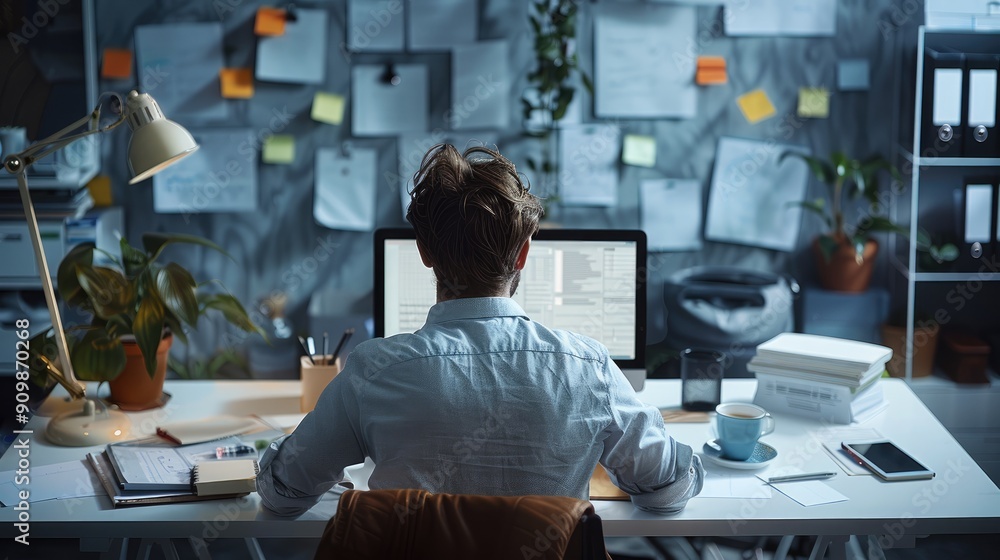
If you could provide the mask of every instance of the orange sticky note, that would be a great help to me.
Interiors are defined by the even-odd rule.
[[[102,72],[102,77],[109,79],[127,79],[131,77],[132,69],[132,51],[125,49],[109,48],[105,48],[103,55]]]
[[[105,207],[112,206],[113,201],[112,194],[112,190],[110,177],[106,175],[97,175],[87,183],[87,187],[96,207]]]
[[[286,10],[268,7],[260,7],[256,14],[254,31],[257,36],[279,36],[285,34],[286,14]]]
[[[755,124],[770,117],[775,115],[776,111],[773,105],[765,92],[761,88],[747,93],[737,98],[737,103],[747,121],[751,124]]]
[[[245,99],[253,97],[254,93],[253,77],[253,73],[252,69],[246,68],[223,68],[220,72],[221,94],[223,98],[232,98]]]
[[[727,83],[726,62],[724,58],[720,56],[702,56],[697,58],[696,84],[701,85],[718,85]]]

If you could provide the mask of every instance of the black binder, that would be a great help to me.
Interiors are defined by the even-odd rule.
[[[963,157],[1000,158],[1000,129],[997,125],[1000,120],[998,78],[1000,74],[1000,54],[967,54],[966,70],[964,79],[966,94],[964,113],[965,120],[963,144]],[[990,82],[988,87],[984,82]]]
[[[967,84],[965,66],[965,56],[962,52],[936,50],[926,47],[924,57],[923,94],[923,107],[921,133],[921,150],[920,157],[961,157],[964,132],[964,120],[967,110]],[[935,90],[944,88],[946,83],[953,84],[956,79],[960,82],[959,91],[954,95],[939,99],[935,99]],[[935,107],[943,108],[947,118],[939,121],[935,124]]]

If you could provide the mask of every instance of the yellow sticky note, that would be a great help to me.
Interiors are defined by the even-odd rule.
[[[112,195],[112,190],[110,177],[106,175],[98,175],[91,179],[86,186],[93,201],[96,207],[105,207],[112,206],[113,202]]]
[[[324,92],[316,92],[311,111],[311,118],[317,121],[337,125],[342,123],[344,108],[344,98],[340,95]]]
[[[262,159],[263,163],[282,164],[293,163],[295,156],[295,140],[293,135],[273,135],[265,141],[263,146]]]
[[[253,70],[249,68],[223,68],[220,72],[221,96],[225,98],[247,99],[253,97],[254,93],[253,74]]]
[[[800,88],[797,113],[799,117],[814,118],[827,118],[829,114],[829,91],[825,88]]]
[[[131,77],[132,65],[132,54],[130,50],[113,48],[104,48],[101,76],[107,79],[127,79]]]
[[[747,93],[737,98],[737,103],[743,114],[749,123],[754,124],[775,115],[776,111],[773,105],[765,92],[761,88]]]
[[[286,12],[284,9],[279,9],[268,7],[260,7],[256,15],[254,31],[257,36],[279,36],[285,34]]]
[[[628,165],[651,167],[655,166],[656,156],[656,141],[654,137],[641,135],[625,135],[623,142],[622,162]]]

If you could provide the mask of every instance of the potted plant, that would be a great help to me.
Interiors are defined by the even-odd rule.
[[[790,151],[782,154],[781,159],[790,156],[798,157],[805,161],[816,178],[826,186],[828,198],[803,201],[799,205],[821,217],[828,229],[814,240],[813,249],[821,284],[825,289],[846,292],[862,292],[867,290],[879,244],[870,235],[877,232],[907,233],[905,229],[873,211],[862,212],[856,221],[849,224],[845,217],[845,207],[848,202],[863,198],[869,203],[872,211],[882,202],[879,177],[882,172],[888,172],[894,180],[901,180],[898,170],[878,154],[861,160],[851,158],[841,152],[833,152],[828,160]]]
[[[578,56],[575,51],[575,38],[578,8],[575,0],[542,0],[531,3],[532,13],[528,15],[534,36],[533,48],[535,57],[535,68],[529,72],[527,79],[531,87],[522,97],[523,117],[527,136],[537,138],[541,145],[540,159],[528,158],[527,168],[540,176],[539,191],[547,210],[550,203],[557,201],[555,180],[558,170],[552,142],[554,138],[552,134],[565,115],[576,93],[572,78],[576,73],[587,92],[593,93],[593,85],[588,75],[580,68]]]
[[[936,234],[932,234],[922,228],[918,228],[916,248],[917,252],[917,267],[919,271],[936,272],[947,270],[951,263],[959,257],[959,249],[955,244]]]
[[[174,336],[187,343],[183,325],[196,329],[198,318],[211,310],[218,311],[231,323],[248,332],[264,333],[253,322],[237,299],[230,294],[208,289],[217,282],[197,283],[190,272],[175,262],[160,264],[158,260],[167,246],[177,243],[197,244],[225,253],[218,245],[199,237],[180,234],[147,234],[142,237],[143,250],[133,247],[124,238],[120,240],[121,260],[86,243],[73,248],[60,263],[57,274],[58,290],[66,305],[90,316],[90,323],[66,329],[70,357],[77,378],[86,381],[110,381],[111,400],[126,410],[140,410],[159,406],[167,367],[167,356]],[[36,352],[55,349],[54,336],[51,329],[36,336],[30,347]],[[106,266],[95,260],[95,253],[102,253],[115,266]],[[35,380],[45,374],[36,369]]]

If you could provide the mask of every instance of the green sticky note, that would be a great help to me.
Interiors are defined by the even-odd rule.
[[[324,92],[316,92],[311,111],[311,118],[317,121],[337,125],[342,124],[344,109],[344,98],[340,95]]]
[[[655,138],[651,136],[635,135],[625,135],[623,142],[622,162],[628,165],[651,167],[655,166],[656,156],[656,142]]]
[[[263,146],[262,159],[263,163],[280,164],[284,164],[293,163],[295,156],[295,140],[293,135],[273,135],[265,141]]]
[[[806,118],[827,118],[829,114],[829,91],[825,88],[799,88],[798,116]]]

